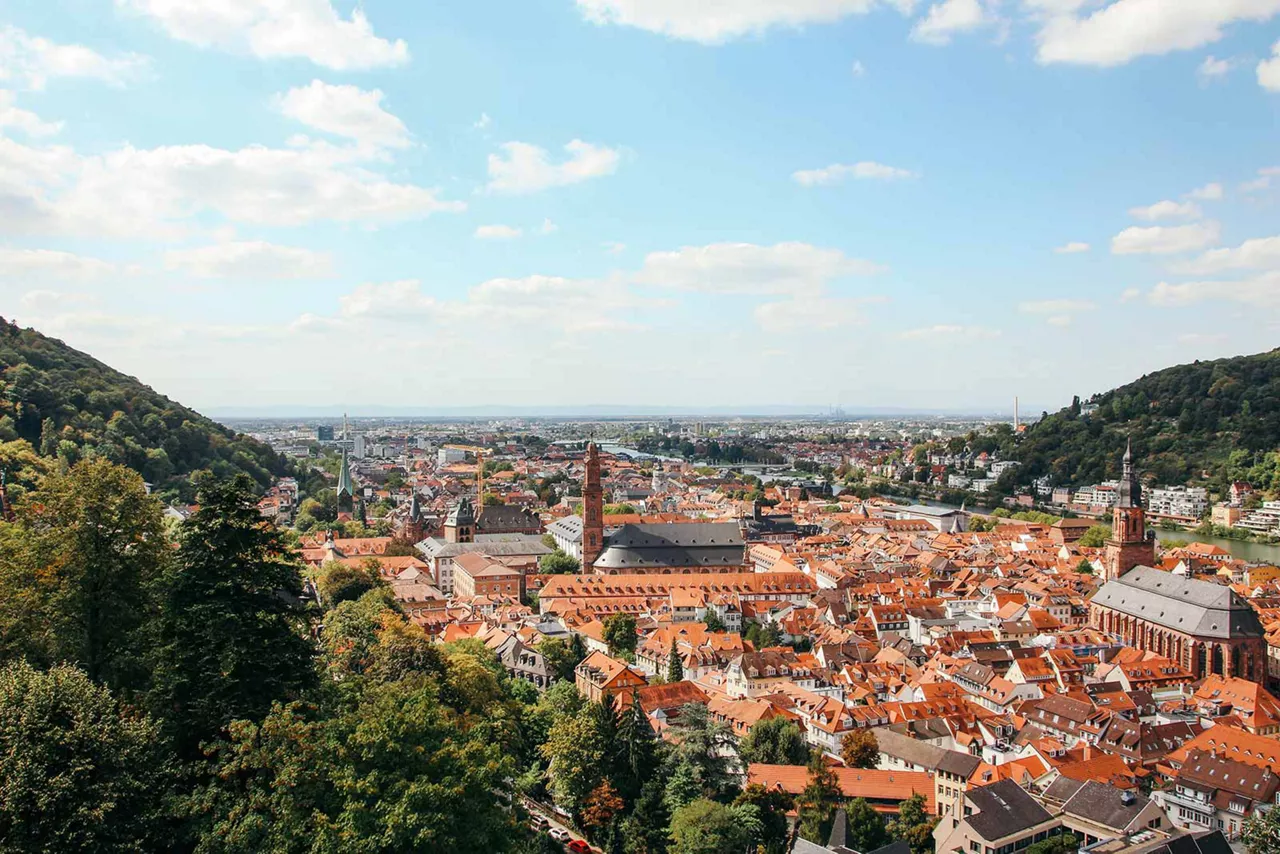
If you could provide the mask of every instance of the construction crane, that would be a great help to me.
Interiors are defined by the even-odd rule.
[[[444,448],[460,450],[474,454],[477,464],[477,475],[476,508],[478,513],[483,505],[484,491],[484,456],[487,452],[485,448],[458,444],[445,444]]]

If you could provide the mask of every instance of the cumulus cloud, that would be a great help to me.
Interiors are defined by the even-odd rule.
[[[762,330],[771,333],[783,333],[806,330],[828,330],[860,324],[866,322],[863,309],[866,305],[885,301],[880,297],[845,298],[831,297],[798,297],[788,300],[763,303],[755,308],[754,317]]]
[[[253,146],[232,150],[197,144],[140,149],[129,146],[86,157],[65,146],[31,147],[0,136],[0,206],[5,212],[9,232],[131,237],[180,235],[192,229],[195,217],[211,213],[231,222],[272,226],[294,226],[319,221],[360,222],[394,221],[465,209],[464,203],[439,199],[437,190],[389,180],[368,168],[371,152],[311,142],[288,148]]]
[[[1224,77],[1230,70],[1232,62],[1226,59],[1219,59],[1209,54],[1197,68],[1197,74],[1203,83]]]
[[[1261,60],[1256,69],[1257,78],[1260,86],[1270,91],[1280,91],[1280,40],[1272,47],[1272,55],[1269,59]]]
[[[1208,251],[1196,258],[1173,265],[1172,269],[1180,274],[1193,275],[1211,275],[1232,270],[1259,269],[1280,269],[1280,235],[1247,240],[1237,247],[1215,249]]]
[[[1186,282],[1175,284],[1161,282],[1153,288],[1147,297],[1152,304],[1173,307],[1185,306],[1206,301],[1236,303],[1266,309],[1280,308],[1280,271],[1269,271],[1253,278],[1236,281],[1222,281],[1210,280]]]
[[[850,276],[862,276],[882,272],[885,268],[869,261],[847,257],[841,250],[821,248],[798,241],[767,246],[745,243],[726,243],[684,247],[676,251],[655,252],[648,255],[634,280],[642,284],[703,293],[818,296],[830,280]]]
[[[409,144],[409,134],[402,120],[382,107],[384,95],[380,90],[365,91],[351,85],[333,85],[314,79],[309,85],[293,88],[279,97],[278,106],[283,114],[319,131],[351,139],[362,145],[378,148],[403,148]]]
[[[587,20],[598,25],[619,25],[633,27],[679,39],[714,45],[745,36],[760,34],[772,28],[832,23],[850,16],[864,14],[878,7],[890,6],[906,13],[911,10],[915,0],[891,0],[887,3],[872,0],[739,0],[576,0],[578,8]]]
[[[491,154],[488,159],[489,182],[486,188],[492,192],[514,194],[529,193],[572,184],[612,174],[616,171],[620,161],[619,150],[575,139],[563,147],[569,158],[559,163],[553,163],[547,151],[535,145],[522,142],[509,142],[502,145],[503,154]]]
[[[1032,301],[1025,301],[1019,304],[1019,311],[1030,314],[1045,315],[1056,315],[1071,314],[1093,310],[1097,308],[1096,303],[1086,300],[1060,298]]]
[[[918,21],[911,31],[912,39],[926,44],[943,45],[949,43],[954,35],[972,31],[995,22],[995,18],[980,0],[943,0],[932,5],[924,17]]]
[[[1218,183],[1210,183],[1191,191],[1187,196],[1188,198],[1200,201],[1208,201],[1221,200],[1224,196],[1224,189],[1222,184]]]
[[[520,237],[523,233],[522,228],[498,224],[478,226],[475,231],[474,236],[479,239],[512,239]]]
[[[341,17],[329,0],[221,0],[215,3],[204,0],[117,0],[118,4],[153,19],[173,38],[202,47],[248,52],[262,59],[301,58],[334,70],[353,70],[400,65],[409,61],[408,45],[402,40],[391,41],[377,36],[361,8],[357,5],[349,19]]]
[[[235,241],[200,247],[167,251],[164,256],[164,267],[168,270],[203,279],[238,279],[251,280],[274,279],[315,279],[333,275],[332,257],[328,254],[297,247],[283,246],[260,241]]]
[[[1091,246],[1086,242],[1072,241],[1058,247],[1054,248],[1054,252],[1058,254],[1075,254],[1088,252]]]
[[[936,325],[908,330],[899,333],[898,337],[904,340],[929,341],[956,339],[972,340],[997,338],[1002,334],[998,331],[982,327],[951,324],[936,324]]]
[[[36,113],[16,107],[14,94],[6,90],[0,90],[0,131],[9,126],[33,137],[46,136],[58,133],[63,126],[63,122],[49,122],[42,120]]]
[[[1280,13],[1280,0],[1213,0],[1209,2],[1169,2],[1165,0],[1114,0],[1082,17],[1076,9],[1050,15],[1037,35],[1038,48],[1037,59],[1042,63],[1068,63],[1101,66],[1121,65],[1141,56],[1165,54],[1172,51],[1193,49],[1219,40],[1228,26],[1244,22],[1263,22]]]
[[[1198,218],[1202,213],[1198,205],[1191,201],[1183,202],[1177,202],[1169,200],[1163,200],[1148,206],[1131,208],[1128,213],[1135,218],[1147,221],[1157,221],[1163,219],[1178,218],[1187,219]]]
[[[83,45],[57,43],[45,38],[31,35],[21,29],[11,25],[0,26],[0,82],[33,89],[43,89],[50,79],[59,78],[95,79],[113,85],[123,85],[147,69],[148,61],[145,57],[132,53],[109,57]]]
[[[77,280],[81,281],[95,279],[118,270],[116,264],[103,260],[62,251],[39,249],[10,249],[0,248],[0,280],[28,281],[49,279],[56,281]]]
[[[872,161],[862,161],[852,164],[832,164],[823,168],[796,171],[791,175],[794,181],[803,186],[815,186],[835,184],[849,178],[861,180],[893,180],[917,177],[917,173],[908,170],[890,166]]]
[[[1112,248],[1113,254],[1175,254],[1203,249],[1218,241],[1219,227],[1215,221],[1177,226],[1129,227],[1112,238]]]

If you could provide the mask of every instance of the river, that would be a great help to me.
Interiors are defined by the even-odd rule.
[[[1262,562],[1280,565],[1280,544],[1267,544],[1201,535],[1192,531],[1174,530],[1166,530],[1155,528],[1157,541],[1177,541],[1200,542],[1219,546],[1230,552],[1233,557],[1250,562]],[[916,503],[958,509],[956,505],[929,499],[919,499]],[[968,507],[968,509],[981,513],[989,512],[988,508]]]

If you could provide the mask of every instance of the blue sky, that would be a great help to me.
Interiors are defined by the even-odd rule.
[[[1280,335],[1280,133],[1280,0],[614,0],[369,0],[358,7],[345,0],[10,0],[0,14],[0,313],[60,337],[195,407],[385,406],[762,405],[1008,409],[1015,393],[1031,408],[1050,408],[1173,363],[1270,349]]]

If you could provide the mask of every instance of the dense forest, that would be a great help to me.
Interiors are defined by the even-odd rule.
[[[1077,486],[1116,478],[1127,439],[1132,439],[1134,453],[1144,478],[1163,484],[1178,484],[1208,479],[1219,488],[1234,479],[1247,479],[1264,490],[1280,490],[1280,469],[1276,451],[1280,444],[1280,349],[1262,354],[1186,364],[1159,371],[1082,403],[1078,398],[1071,405],[1032,424],[1020,439],[1005,431],[1001,451],[1023,463],[999,484],[1006,491],[1049,473],[1055,484]]]
[[[71,463],[88,456],[105,458],[135,470],[159,492],[188,499],[191,495],[190,475],[207,470],[223,478],[244,472],[261,488],[290,471],[288,461],[262,443],[236,433],[56,339],[17,326],[0,317],[0,443],[26,441],[44,460]]]

